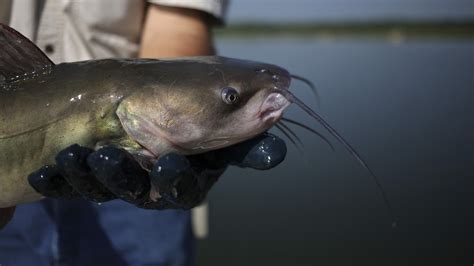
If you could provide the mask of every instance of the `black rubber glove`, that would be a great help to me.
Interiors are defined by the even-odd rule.
[[[113,147],[105,147],[96,151],[77,145],[73,145],[59,152],[56,157],[56,165],[48,165],[29,175],[28,179],[31,186],[39,193],[47,197],[65,199],[81,197],[94,202],[103,202],[118,198],[133,204],[140,208],[155,209],[189,209],[198,205],[205,197],[213,185],[229,165],[264,170],[273,168],[283,160],[286,154],[286,146],[283,140],[269,133],[265,133],[250,140],[225,148],[197,155],[185,156],[172,153],[160,157],[149,172],[143,169],[130,153],[122,149]]]

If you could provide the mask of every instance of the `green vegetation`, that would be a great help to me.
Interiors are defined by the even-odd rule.
[[[292,36],[305,36],[328,37],[351,36],[375,36],[400,38],[442,37],[463,38],[474,39],[474,21],[467,22],[448,22],[444,23],[420,22],[393,22],[361,23],[332,23],[334,24],[308,23],[275,24],[255,23],[231,24],[224,28],[218,29],[215,32],[218,37],[239,36],[237,37],[279,36],[283,35]]]

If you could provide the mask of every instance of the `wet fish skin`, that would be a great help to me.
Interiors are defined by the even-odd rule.
[[[127,60],[111,59],[59,64],[45,73],[28,77],[5,85],[0,90],[0,163],[0,185],[2,192],[0,208],[36,200],[41,197],[27,184],[26,176],[43,165],[52,163],[57,152],[74,143],[87,147],[94,148],[111,143],[122,147],[134,153],[143,152],[143,146],[151,145],[154,156],[171,151],[187,154],[199,153],[236,143],[252,137],[267,129],[271,124],[260,126],[229,135],[236,127],[231,124],[240,124],[238,116],[243,114],[249,116],[248,103],[262,102],[273,87],[287,88],[290,80],[286,70],[270,65],[241,60],[218,57],[200,57],[174,60],[149,60],[145,59]],[[223,86],[233,86],[241,89],[242,103],[238,106],[222,105],[219,93]],[[144,116],[165,130],[168,136],[177,136],[175,141],[179,146],[172,145],[142,125]],[[205,135],[211,140],[219,136],[227,136],[226,142],[217,146],[194,149],[203,139]],[[265,68],[282,77],[276,82],[268,73],[258,73],[259,69]],[[126,115],[132,114],[136,117],[119,117],[119,111]]]
[[[53,163],[54,155],[69,144],[76,143],[90,147],[94,146],[96,138],[102,134],[101,130],[113,125],[100,124],[100,119],[115,102],[111,99],[106,99],[107,95],[115,95],[111,84],[103,81],[94,80],[94,76],[85,77],[87,71],[79,70],[80,65],[67,64],[58,65],[52,73],[15,82],[0,90],[0,146],[1,178],[2,197],[0,201],[0,206],[4,206],[10,202],[31,201],[40,197],[27,185],[26,176],[43,165]],[[84,88],[84,84],[99,84],[100,93],[95,93],[89,88]],[[81,69],[88,69],[87,64]]]

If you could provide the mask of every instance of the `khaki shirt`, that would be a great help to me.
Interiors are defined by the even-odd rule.
[[[0,16],[9,16],[5,10],[10,9],[9,24],[38,45],[55,63],[115,57],[125,58],[137,56],[140,38],[147,4],[155,4],[196,9],[206,12],[219,19],[223,18],[228,0],[96,0],[0,0]]]
[[[55,63],[117,57],[122,58],[137,57],[141,33],[147,4],[154,4],[195,9],[209,13],[219,20],[223,19],[228,2],[227,0],[90,0],[0,0],[0,22],[7,23],[12,27],[37,44],[48,56]],[[193,227],[195,235],[200,238],[206,237],[208,233],[207,210],[207,204],[193,209]]]

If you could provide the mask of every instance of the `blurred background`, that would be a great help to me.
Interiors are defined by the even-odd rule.
[[[399,223],[397,228],[392,228],[390,217],[377,188],[367,172],[333,139],[336,149],[335,153],[317,137],[301,129],[293,128],[305,144],[302,154],[289,142],[287,159],[274,170],[262,172],[233,168],[225,174],[210,195],[210,236],[198,244],[198,265],[401,265],[474,265],[474,0],[293,0],[236,0],[231,3],[227,27],[217,31],[217,47],[221,55],[274,63],[313,81],[319,89],[321,104],[317,105],[309,89],[297,81],[292,83],[292,90],[319,113],[355,147],[379,177],[394,208]],[[285,116],[314,127],[329,136],[320,126],[295,107],[290,107]]]

